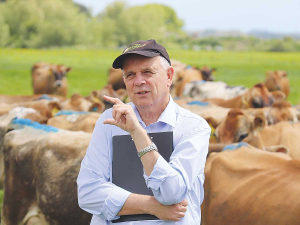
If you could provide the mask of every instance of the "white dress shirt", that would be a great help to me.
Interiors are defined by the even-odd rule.
[[[205,120],[199,116],[177,105],[170,95],[170,100],[166,108],[156,122],[146,126],[142,120],[137,109],[134,104],[130,103],[141,125],[148,133],[159,132],[173,131],[173,142],[174,150],[170,158],[170,162],[165,161],[160,155],[149,178],[144,172],[145,183],[152,191],[156,200],[165,205],[169,205],[178,203],[185,199],[189,202],[185,216],[178,222],[157,220],[122,222],[116,224],[129,225],[140,225],[153,224],[164,225],[166,224],[173,225],[199,225],[201,220],[201,215],[200,206],[204,197],[204,191],[203,187],[204,179],[204,168],[208,151],[209,140],[211,129]],[[78,201],[81,208],[89,213],[93,214],[91,225],[104,225],[113,224],[109,221],[120,218],[117,215],[123,206],[126,200],[131,193],[115,185],[111,182],[112,170],[112,137],[116,135],[128,135],[129,133],[113,125],[103,124],[103,121],[112,117],[112,109],[108,109],[101,115],[96,124],[86,155],[83,159],[77,181],[78,187]],[[127,178],[130,179],[130,173]]]

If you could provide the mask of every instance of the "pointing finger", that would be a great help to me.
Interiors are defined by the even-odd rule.
[[[104,95],[103,96],[103,97],[105,100],[115,104],[124,104],[120,99],[111,97]]]

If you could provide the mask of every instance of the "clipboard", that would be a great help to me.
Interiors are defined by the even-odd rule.
[[[130,135],[119,135],[117,136],[113,136],[113,149],[112,172],[112,183],[124,189],[133,193],[153,196],[152,190],[148,189],[143,176],[143,166],[139,157],[138,157],[136,148],[134,143]],[[173,131],[169,132],[149,133],[148,134],[157,147],[159,153],[165,160],[169,162],[171,155],[173,151]],[[115,223],[129,221],[152,220],[161,220],[154,215],[146,214],[138,214],[136,215],[125,215],[116,220],[110,222]]]

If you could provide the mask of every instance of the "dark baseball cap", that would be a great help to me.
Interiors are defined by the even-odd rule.
[[[112,63],[113,68],[117,69],[121,68],[122,70],[124,59],[130,54],[135,54],[144,56],[152,58],[153,57],[157,56],[161,56],[165,58],[169,63],[171,65],[170,59],[168,54],[166,50],[163,46],[159,44],[153,39],[145,41],[142,40],[131,43],[123,52],[123,53],[114,60],[113,65]]]

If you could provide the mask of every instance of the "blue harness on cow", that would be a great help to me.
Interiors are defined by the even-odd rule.
[[[55,116],[66,115],[79,114],[77,115],[84,114],[88,114],[88,112],[82,111],[77,111],[65,110],[61,110],[63,111],[59,111],[56,115],[55,113]]]
[[[35,122],[29,119],[23,119],[15,118],[11,121],[10,125],[12,125],[14,129],[23,129],[25,126],[30,127],[34,127],[32,128],[43,130],[49,132],[58,132],[59,130],[60,129],[50,126],[41,124],[37,122]]]
[[[226,145],[223,149],[222,151],[230,150],[234,150],[239,148],[243,146],[249,146],[248,143],[244,142],[239,142],[241,143],[230,144],[232,145]]]
[[[186,104],[191,105],[205,106],[208,106],[209,104],[209,102],[194,101],[192,101]]]

